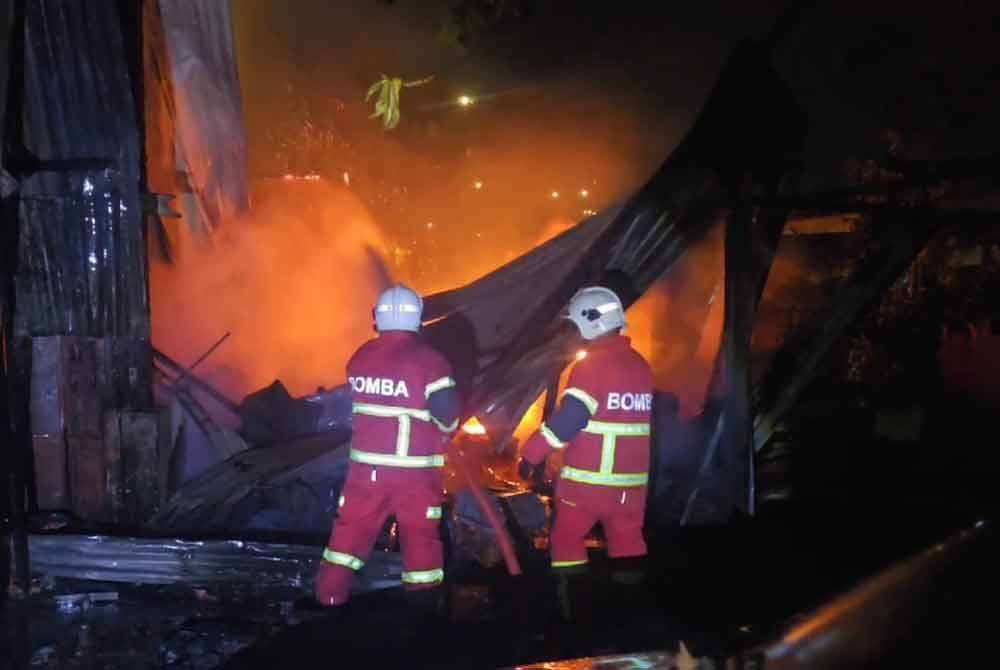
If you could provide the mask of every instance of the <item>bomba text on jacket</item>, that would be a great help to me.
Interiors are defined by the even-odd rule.
[[[348,381],[354,391],[358,393],[362,393],[387,397],[397,397],[410,398],[405,380],[398,381],[386,378],[370,377],[359,377],[349,377]]]

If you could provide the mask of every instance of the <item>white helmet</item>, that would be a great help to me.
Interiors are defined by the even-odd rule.
[[[624,310],[622,304],[616,293],[605,287],[593,286],[580,289],[570,300],[567,317],[576,325],[584,339],[589,341],[625,327]]]
[[[421,297],[413,290],[403,285],[396,285],[383,292],[379,297],[374,309],[374,316],[376,328],[378,332],[393,331],[404,331],[417,332],[421,326],[423,303]]]

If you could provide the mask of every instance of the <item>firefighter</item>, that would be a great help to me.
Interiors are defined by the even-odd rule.
[[[575,363],[557,409],[525,443],[518,473],[529,482],[541,479],[546,456],[557,451],[564,453],[564,463],[554,493],[555,514],[550,537],[551,566],[559,577],[560,599],[566,617],[572,618],[586,613],[573,610],[572,582],[575,575],[586,571],[588,556],[584,538],[598,522],[603,526],[614,581],[634,583],[641,578],[641,561],[647,550],[642,531],[650,460],[650,428],[654,380],[648,363],[631,346],[629,338],[621,334],[625,326],[623,305],[614,291],[600,286],[581,288],[570,301],[567,315],[586,342],[586,355]],[[576,609],[587,606],[577,601]]]
[[[408,591],[423,593],[435,602],[444,578],[440,521],[442,516],[444,448],[448,437],[458,426],[459,402],[450,364],[442,355],[417,338],[422,320],[423,300],[412,290],[399,284],[381,293],[373,312],[377,337],[363,345],[347,363],[348,381],[351,387],[353,432],[348,473],[339,501],[339,508],[317,577],[316,596],[322,605],[340,606],[348,602],[354,575],[365,565],[377,536],[390,516],[395,516],[399,529],[403,566],[402,581]]]

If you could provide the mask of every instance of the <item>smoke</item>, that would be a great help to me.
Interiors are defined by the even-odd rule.
[[[173,231],[179,252],[173,267],[155,261],[151,269],[153,334],[156,346],[179,361],[191,362],[227,331],[231,336],[198,371],[235,400],[280,378],[293,395],[309,394],[319,386],[343,383],[345,361],[352,351],[371,335],[371,305],[390,276],[378,257],[384,241],[365,206],[348,189],[322,181],[301,182],[280,180],[257,184],[253,213],[245,219],[227,222],[212,244],[193,236],[182,226]]]
[[[621,68],[551,68],[540,79],[511,70],[512,62],[488,53],[456,55],[435,42],[448,2],[427,7],[302,0],[293,12],[280,3],[237,0],[233,12],[254,186],[254,209],[245,219],[226,221],[210,247],[191,237],[182,226],[171,232],[179,255],[174,268],[154,263],[151,273],[155,346],[182,362],[191,362],[227,331],[233,335],[198,371],[236,399],[280,378],[294,395],[342,382],[346,357],[371,334],[370,309],[378,291],[392,280],[404,281],[425,295],[472,281],[634,191],[662,161],[683,134],[711,80],[719,54],[699,60],[698,72],[680,67],[650,39],[642,73]],[[661,327],[680,322],[685,305],[659,286],[631,313],[638,346],[651,358],[696,346],[654,346],[665,337],[701,339],[695,316],[690,327]],[[432,84],[403,91],[401,126],[389,133],[370,118],[364,91],[383,73],[408,79],[437,75]],[[465,90],[483,98],[467,110],[446,103]],[[670,381],[679,377],[669,365],[658,377]],[[282,178],[318,174],[319,182]],[[580,53],[569,34],[564,41],[572,53]]]

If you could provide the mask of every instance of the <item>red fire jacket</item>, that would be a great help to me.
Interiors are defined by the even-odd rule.
[[[631,347],[629,338],[616,334],[590,342],[586,357],[577,363],[571,372],[559,411],[528,440],[521,456],[532,465],[540,464],[552,450],[566,449],[561,479],[591,485],[623,488],[645,486],[648,481],[650,450],[649,439],[653,392],[653,375],[647,362]]]
[[[457,429],[457,418],[446,426],[432,413],[429,400],[433,394],[455,386],[450,364],[443,356],[410,333],[391,330],[368,342],[357,351],[347,364],[348,381],[353,390],[353,446],[350,460],[374,466],[386,466],[415,469],[441,467],[444,463],[442,432],[449,433]]]

